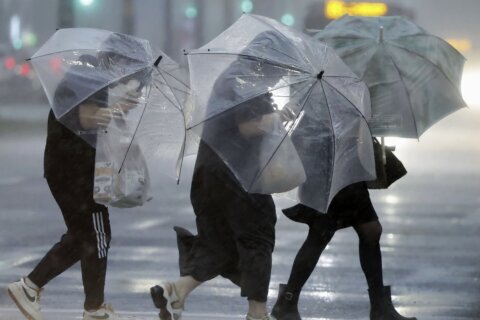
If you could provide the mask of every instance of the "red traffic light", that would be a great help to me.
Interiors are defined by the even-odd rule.
[[[30,65],[27,63],[25,63],[21,65],[19,73],[23,76],[28,77],[31,71]]]
[[[5,68],[8,70],[12,70],[14,69],[16,65],[16,61],[13,57],[9,56],[4,61]]]

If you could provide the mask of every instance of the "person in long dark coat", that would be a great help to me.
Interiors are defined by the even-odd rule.
[[[274,112],[274,105],[270,94],[263,94],[223,113],[204,125],[194,170],[190,197],[196,218],[198,235],[194,235],[182,228],[175,227],[180,255],[180,271],[181,277],[173,282],[167,282],[151,288],[151,296],[156,307],[160,309],[160,320],[181,319],[181,314],[186,298],[197,286],[220,275],[230,280],[241,288],[241,296],[248,299],[247,320],[262,319],[269,319],[266,305],[272,264],[272,254],[275,242],[275,231],[276,217],[275,206],[271,195],[249,193],[244,190],[230,168],[247,161],[252,168],[258,167],[258,156],[264,131],[260,128],[268,124],[270,114]],[[241,64],[235,62],[224,72],[233,75],[220,77],[223,81],[217,81],[213,90],[231,100],[236,93],[235,75],[245,74]],[[270,40],[277,35],[266,32],[259,35],[255,41]],[[218,154],[228,148],[229,153]]]

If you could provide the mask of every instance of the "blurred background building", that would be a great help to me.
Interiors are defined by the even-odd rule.
[[[330,21],[344,14],[361,15],[398,15],[407,16],[429,31],[447,40],[460,50],[469,60],[466,76],[468,82],[480,80],[480,69],[474,66],[479,57],[480,39],[480,23],[477,16],[480,11],[480,0],[398,0],[376,1],[321,0],[63,0],[0,0],[0,99],[8,102],[43,99],[43,92],[30,67],[25,61],[59,27],[89,27],[106,29],[139,36],[150,40],[153,47],[159,48],[182,64],[187,64],[182,52],[203,45],[230,25],[244,12],[259,14],[271,17],[300,30],[311,32],[322,28]]]

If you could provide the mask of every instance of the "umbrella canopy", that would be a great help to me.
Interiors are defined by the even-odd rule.
[[[286,165],[277,169],[277,175],[289,175],[288,159],[300,158],[307,180],[298,180],[302,185],[298,194],[300,202],[324,212],[335,194],[345,186],[354,182],[373,179],[375,175],[371,136],[365,119],[370,113],[368,89],[328,46],[266,17],[244,14],[239,20],[212,41],[201,48],[188,53],[193,97],[193,109],[187,119],[187,131],[195,132],[223,159],[246,191],[256,193],[286,192],[284,185],[270,185],[264,183],[273,166],[277,166],[281,157]]]
[[[31,62],[40,80],[56,118],[68,128],[94,147],[99,134],[116,135],[115,140],[127,145],[120,154],[116,155],[118,162],[122,163],[130,149],[132,142],[145,145],[142,149],[144,153],[160,155],[165,153],[159,150],[162,141],[167,143],[162,146],[167,146],[168,136],[172,134],[176,137],[182,136],[179,145],[183,139],[184,123],[181,116],[178,122],[169,120],[170,127],[159,126],[167,118],[180,115],[188,92],[188,74],[171,59],[163,53],[154,61],[152,51],[147,40],[105,30],[85,28],[58,29],[31,58]],[[106,108],[115,122],[115,127],[108,121],[102,125],[94,112],[82,112],[78,109],[85,102],[92,103],[98,108]],[[128,108],[121,110],[117,103],[127,104]],[[84,125],[98,122],[98,125]]]
[[[430,34],[404,17],[359,17],[347,15],[328,24],[325,29],[316,34],[315,38],[331,45],[345,62],[369,87],[372,103],[372,118],[369,122],[373,136],[393,136],[409,138],[418,138],[433,124],[447,115],[465,106],[460,91],[460,82],[465,58],[444,40]]]

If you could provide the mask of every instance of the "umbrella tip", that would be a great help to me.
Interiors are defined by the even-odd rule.
[[[163,57],[161,54],[156,60],[154,63],[154,66],[157,67],[158,67],[158,66],[161,61]]]
[[[380,43],[383,42],[384,38],[384,27],[382,26],[380,26],[379,31],[379,41]]]
[[[26,58],[25,61],[27,62],[31,60],[31,58]]]
[[[321,80],[323,76],[324,72],[324,70],[323,70],[317,75],[317,79]]]

